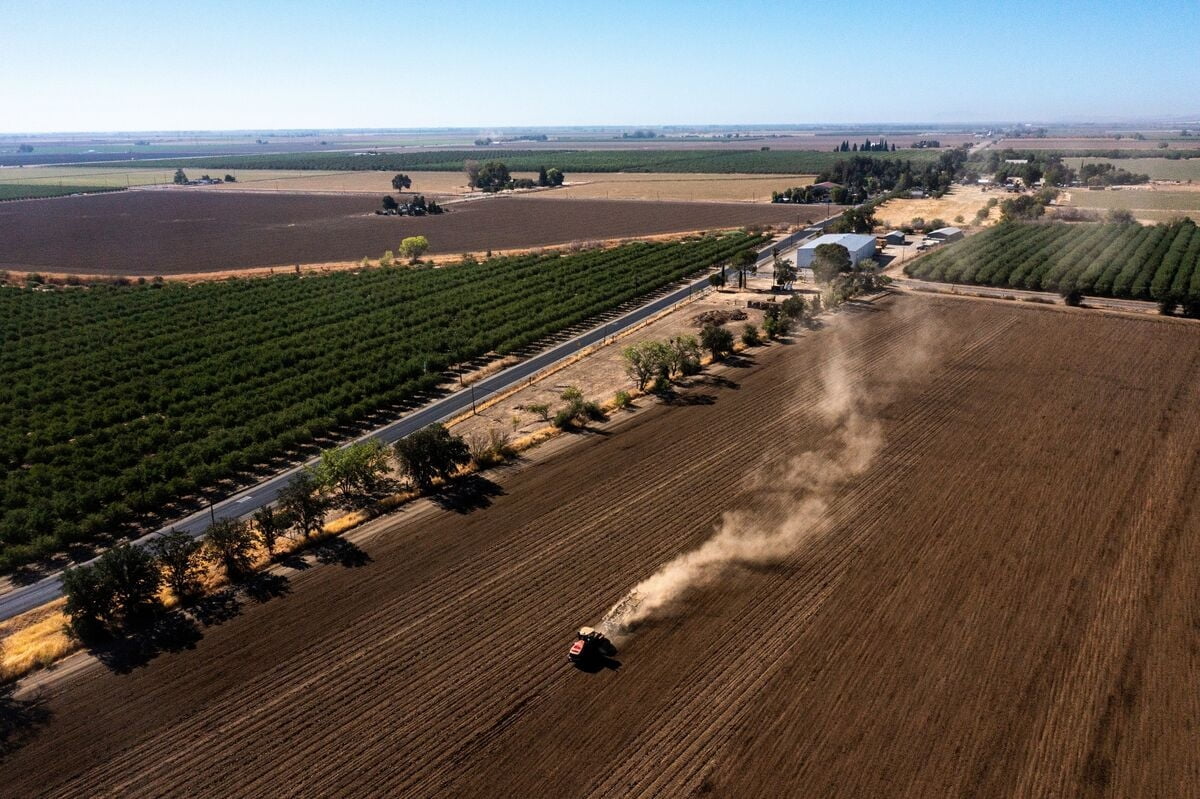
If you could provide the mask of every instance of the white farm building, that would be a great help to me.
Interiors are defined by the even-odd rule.
[[[797,251],[796,264],[797,268],[806,268],[811,266],[817,247],[826,244],[839,244],[848,250],[852,265],[858,265],[862,260],[874,257],[876,250],[876,239],[873,235],[863,234],[848,234],[829,234],[823,235],[801,246]]]

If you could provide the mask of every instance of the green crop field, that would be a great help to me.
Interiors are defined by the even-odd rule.
[[[307,277],[287,276],[214,282],[40,291],[0,288],[0,569],[9,569],[75,543],[95,541],[135,530],[169,504],[292,453],[317,439],[433,389],[448,366],[488,354],[513,352],[760,243],[762,238],[734,233],[673,243],[639,243],[581,254],[496,258],[479,264],[438,268],[384,268]]]
[[[0,201],[10,200],[43,198],[65,196],[73,194],[94,193],[121,190],[125,186],[76,185],[53,183],[47,183],[27,184],[0,182]]]
[[[486,151],[463,150],[453,151],[358,154],[342,152],[233,156],[145,162],[147,166],[162,167],[182,166],[192,171],[248,169],[352,171],[461,171],[466,160],[501,161],[514,171],[536,171],[539,167],[556,168],[568,173],[592,172],[753,173],[816,174],[858,153],[788,150],[605,150],[583,151],[554,150],[536,151],[520,150]],[[904,150],[891,153],[868,153],[872,158],[910,160],[914,162],[933,162],[941,153],[931,150]]]
[[[916,260],[904,268],[908,275],[926,280],[1052,291],[1071,286],[1088,295],[1153,300],[1172,298],[1200,312],[1200,234],[1196,224],[1189,220],[1175,224],[1148,226],[1128,224],[1005,223]]]

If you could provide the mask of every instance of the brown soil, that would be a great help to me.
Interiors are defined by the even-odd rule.
[[[164,655],[127,674],[86,667],[54,683],[44,706],[48,721],[0,766],[6,794],[252,796],[271,794],[439,796],[1181,796],[1193,791],[1200,745],[1196,593],[1200,580],[1200,394],[1200,332],[1188,325],[904,295],[842,314],[844,322],[756,352],[741,365],[698,383],[676,407],[655,406],[498,476],[488,496],[449,512],[413,508],[377,522],[363,546],[372,560],[358,568],[323,566],[294,573],[288,595],[260,603],[245,599],[239,617],[206,627],[193,649]],[[766,464],[820,445],[829,432],[814,410],[822,365],[835,357],[853,365],[865,383],[887,442],[870,469],[831,501],[828,532],[779,565],[742,569],[690,597],[687,607],[642,629],[618,654],[622,667],[587,675],[565,664],[571,628],[594,621],[636,581],[707,537],[726,509],[755,507],[779,495],[747,488]]]
[[[376,199],[355,196],[165,191],[138,191],[113,194],[0,204],[0,268],[30,269],[81,274],[158,275],[357,260],[395,250],[403,237],[421,234],[431,240],[430,254],[512,249],[704,229],[730,228],[750,224],[794,224],[820,218],[828,209],[772,205],[545,199],[538,197],[493,198],[455,205],[451,211],[438,217],[411,218],[375,216]]]

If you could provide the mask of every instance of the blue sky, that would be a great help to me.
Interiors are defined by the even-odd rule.
[[[1015,121],[1079,120],[1200,114],[1200,1],[1156,0],[1152,7],[1124,2],[801,2],[510,2],[241,0],[237,2],[54,2],[0,0],[0,132],[458,126],[480,128],[527,125]]]

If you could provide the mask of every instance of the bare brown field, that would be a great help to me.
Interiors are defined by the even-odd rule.
[[[547,198],[693,201],[769,202],[772,191],[813,183],[813,175],[771,175],[648,173],[572,173],[567,175],[567,186],[537,194]],[[392,173],[370,172],[292,173],[250,170],[237,172],[238,182],[198,188],[204,191],[229,192],[244,191],[366,193],[378,196],[397,193],[391,188]],[[466,185],[462,172],[408,172],[413,184],[410,191],[441,197],[479,195]],[[535,179],[537,174],[516,172],[513,177]]]
[[[579,173],[567,175],[568,185],[546,193],[546,197],[559,197],[571,199],[624,199],[678,201],[724,201],[769,203],[773,192],[792,187],[810,185],[816,178],[812,175],[769,175],[646,173]]]
[[[85,274],[162,275],[353,261],[395,250],[403,237],[423,234],[431,241],[430,254],[495,251],[568,244],[574,242],[764,225],[805,223],[824,217],[827,208],[738,203],[696,203],[550,199],[539,196],[490,198],[458,204],[442,216],[414,218],[374,216],[377,199],[371,196],[148,190],[113,194],[0,204],[0,268]]]
[[[286,594],[213,614],[197,642],[124,674],[93,665],[50,679],[40,707],[46,721],[0,764],[0,782],[12,796],[130,795],[251,796],[270,794],[437,796],[1187,796],[1197,784],[1197,590],[1200,585],[1200,395],[1200,328],[1180,322],[903,295],[846,311],[831,326],[755,352],[727,371],[701,379],[672,406],[652,406],[498,475],[471,500],[417,508],[371,523],[361,544],[370,561],[355,568],[328,565],[292,573]],[[822,372],[833,362],[847,365],[883,435],[882,447],[868,469],[832,497],[819,534],[774,564],[732,569],[624,643],[618,668],[585,674],[565,664],[570,629],[595,620],[636,582],[707,538],[727,510],[788,516],[790,500],[752,477],[803,451],[825,451],[832,431],[817,409]]]

